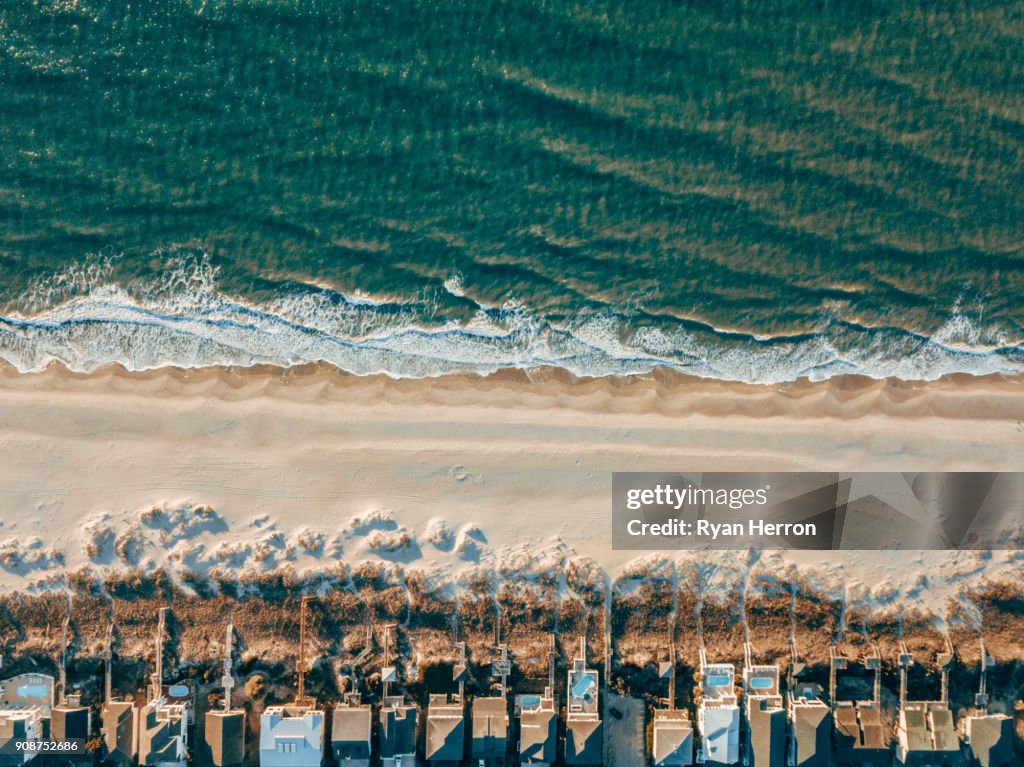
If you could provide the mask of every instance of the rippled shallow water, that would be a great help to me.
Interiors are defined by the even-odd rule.
[[[859,2],[842,8],[775,1],[719,3],[530,1],[262,2],[97,3],[6,3],[0,28],[0,357],[27,371],[57,360],[82,370],[115,361],[132,368],[325,361],[351,372],[414,377],[551,364],[581,375],[640,373],[661,366],[712,378],[767,382],[850,373],[917,379],[952,373],[1024,373],[1024,106],[1019,11],[997,4]]]

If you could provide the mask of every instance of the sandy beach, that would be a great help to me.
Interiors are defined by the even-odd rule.
[[[656,375],[642,379],[574,380],[549,371],[409,381],[347,376],[327,367],[173,370],[134,374],[114,367],[83,376],[53,366],[39,375],[0,370],[0,479],[4,588],[39,586],[83,565],[268,567],[287,562],[297,567],[368,556],[450,570],[461,565],[540,558],[544,552],[590,557],[611,573],[638,554],[610,549],[610,472],[618,470],[1015,470],[1024,464],[1024,387],[1019,379],[961,377],[921,385],[856,378],[765,388]],[[208,506],[216,520],[201,524],[181,520],[196,506]],[[139,519],[152,507],[168,509],[162,529]],[[821,554],[803,553],[801,561],[828,561]]]

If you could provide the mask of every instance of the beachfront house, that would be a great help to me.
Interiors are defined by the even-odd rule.
[[[458,694],[431,694],[429,700],[427,715],[427,725],[425,755],[427,761],[434,767],[452,767],[462,763],[465,738],[464,710],[461,698]]]
[[[946,706],[936,705],[936,702],[907,702],[901,706],[897,728],[897,763],[901,765],[925,767],[940,765],[944,767],[955,767],[963,764],[959,740],[955,732],[952,714]]]
[[[458,684],[458,694],[431,694],[428,702],[425,753],[426,760],[434,767],[456,767],[462,763],[465,745],[465,713],[464,709],[465,693],[465,683],[469,676],[466,655],[466,646],[464,642],[456,642],[460,656],[458,662],[452,667],[452,680]]]
[[[359,693],[349,693],[334,709],[332,719],[331,747],[335,760],[340,767],[369,767],[371,754],[371,742],[372,710],[370,705],[363,703]]]
[[[260,767],[321,767],[324,755],[324,712],[318,709],[311,703],[298,700],[291,704],[267,707],[260,718],[259,759]]]
[[[31,760],[38,752],[29,749],[15,750],[14,743],[20,741],[27,744],[38,742],[46,737],[54,698],[55,679],[51,676],[32,673],[19,675],[0,681],[0,750],[0,764],[23,764]]]
[[[398,666],[392,664],[391,649],[391,634],[392,626],[385,626],[384,634],[383,666],[380,673],[382,688],[382,705],[380,713],[379,745],[382,767],[412,767],[416,762],[416,746],[418,719],[418,711],[415,705],[408,703],[403,695],[391,695],[390,686],[398,683]]]
[[[556,760],[557,732],[557,719],[554,692],[556,650],[555,635],[551,634],[548,658],[548,676],[547,685],[541,695],[527,693],[516,695],[514,702],[514,712],[518,725],[518,734],[517,751],[520,765],[535,765],[539,767],[548,767]]]
[[[50,733],[52,740],[76,740],[87,741],[91,736],[91,712],[90,708],[81,704],[81,694],[69,694],[58,705],[53,707],[51,714]]]
[[[134,764],[138,751],[137,731],[138,727],[138,710],[133,700],[108,699],[104,702],[101,712],[101,728],[104,750],[103,760],[122,765]]]
[[[500,679],[499,693],[495,696],[474,698],[471,709],[472,729],[471,755],[478,767],[504,767],[507,753],[509,722],[507,696],[507,681],[512,668],[507,645],[499,643],[498,649],[501,656],[492,663],[491,672],[492,676]]]
[[[752,649],[747,644],[743,674],[744,706],[747,734],[744,764],[750,767],[786,767],[786,713],[780,691],[778,665],[755,665],[751,663]]]
[[[838,762],[862,765],[892,765],[888,735],[881,721],[881,660],[876,648],[860,663],[864,670],[872,672],[874,677],[873,694],[870,700],[839,700],[837,682],[839,671],[849,671],[849,659],[838,655],[835,648],[830,648],[830,697],[833,711],[834,733],[834,752]]]
[[[568,697],[564,754],[566,765],[599,765],[603,763],[603,741],[602,724],[599,709],[598,671],[587,667],[585,637],[581,637],[578,653],[568,671],[567,686]]]
[[[87,706],[82,706],[82,696],[76,693],[67,696],[56,705],[50,715],[50,737],[56,740],[88,740],[92,735],[92,713]]]
[[[828,767],[831,763],[831,745],[832,723],[831,711],[824,699],[824,690],[820,685],[808,682],[791,682],[787,694],[787,716],[790,734],[789,747],[789,764],[793,767]]]
[[[680,709],[657,709],[654,713],[652,750],[652,767],[685,767],[693,764],[693,729],[687,711]]]
[[[104,694],[101,712],[101,730],[103,745],[102,755],[103,761],[119,765],[134,765],[138,752],[138,710],[133,699],[129,697],[122,699],[114,697],[112,681],[113,673],[113,623],[109,622],[107,628],[104,656]]]
[[[324,712],[318,708],[315,698],[306,695],[305,676],[310,667],[306,653],[307,633],[306,629],[308,604],[316,598],[305,595],[300,602],[299,652],[296,664],[297,686],[296,696],[291,703],[267,707],[260,718],[259,757],[260,767],[320,767],[324,759]]]
[[[407,702],[402,695],[384,697],[380,713],[379,747],[383,767],[410,767],[415,763],[416,737],[418,718],[417,708]]]
[[[210,757],[214,767],[236,767],[244,762],[245,752],[245,713],[242,709],[232,710],[217,709],[206,712],[204,739],[210,751]]]
[[[659,664],[659,679],[668,680],[667,708],[655,710],[652,728],[652,767],[685,767],[693,764],[694,754],[693,728],[686,710],[676,708],[676,672],[675,647],[673,642],[670,646],[669,660]]]
[[[941,676],[940,699],[929,701],[908,701],[908,678],[915,661],[902,640],[897,660],[900,671],[900,705],[896,735],[896,763],[908,767],[930,767],[938,765],[945,767],[958,767],[964,763],[960,742],[955,730],[953,716],[948,704],[948,675],[954,660],[953,648],[947,643],[946,651],[939,654],[937,660]]]
[[[93,755],[85,750],[84,745],[91,737],[91,708],[82,705],[80,692],[69,693],[66,670],[69,644],[68,636],[70,625],[70,611],[71,605],[69,596],[68,611],[62,624],[62,640],[58,666],[59,673],[56,705],[52,707],[50,723],[50,738],[55,741],[77,741],[80,745],[78,749],[65,752],[64,758],[72,760],[92,760]]]
[[[155,686],[151,691],[151,698],[139,713],[138,731],[139,735],[138,757],[140,765],[151,767],[182,767],[186,763],[189,743],[188,735],[193,707],[192,690],[187,683]]]
[[[554,698],[551,687],[546,687],[543,694],[520,694],[515,697],[514,711],[518,724],[519,734],[518,745],[519,761],[521,765],[532,765],[536,767],[549,767],[556,760],[557,720]]]
[[[991,714],[984,712],[976,712],[967,716],[964,721],[964,734],[971,760],[971,767],[1010,767],[1016,763],[1013,751],[1014,731],[1013,718],[1004,714]]]
[[[160,608],[155,644],[156,651],[154,672],[151,677],[148,701],[138,714],[138,763],[147,767],[184,767],[188,753],[188,735],[193,710],[192,689],[188,684],[163,685],[163,644],[168,608]]]
[[[698,693],[700,700],[697,723],[702,742],[701,752],[698,757],[699,762],[717,766],[738,764],[740,757],[739,745],[740,713],[735,683],[735,667],[731,664],[707,664],[705,651],[701,648],[701,672]]]
[[[983,637],[980,641],[980,665],[979,686],[975,698],[975,705],[962,720],[963,739],[968,751],[970,767],[1009,767],[1015,763],[1015,756],[1013,752],[1014,730],[1013,718],[1003,713],[990,713],[989,708],[989,699],[987,691],[987,674],[989,669],[995,665],[995,660],[988,654]]]
[[[471,756],[479,767],[503,767],[507,749],[509,719],[506,700],[503,695],[499,697],[479,697],[474,699],[471,708],[472,730]]]
[[[232,660],[232,650],[234,641],[233,624],[229,622],[226,629],[226,635],[221,682],[223,689],[222,708],[207,710],[204,720],[204,741],[209,750],[209,757],[215,767],[234,767],[244,762],[246,719],[244,710],[232,709],[232,691],[235,684]]]

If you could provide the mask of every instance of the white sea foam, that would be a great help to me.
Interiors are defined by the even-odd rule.
[[[465,296],[465,291],[463,285],[463,277],[461,273],[455,273],[450,276],[444,281],[443,285],[446,290],[453,295],[459,297]]]
[[[872,329],[840,318],[833,307],[814,333],[797,338],[760,338],[687,323],[654,325],[614,311],[592,312],[561,324],[547,320],[514,298],[497,307],[481,304],[470,320],[445,319],[430,301],[394,300],[311,287],[256,305],[220,292],[216,272],[205,259],[172,258],[160,279],[126,287],[113,284],[109,260],[70,269],[38,282],[20,304],[23,309],[0,316],[0,356],[22,372],[39,371],[55,361],[82,372],[115,362],[136,371],[169,366],[188,368],[218,365],[248,366],[261,363],[284,366],[323,361],[355,375],[384,374],[394,377],[427,377],[463,372],[486,374],[504,368],[561,367],[578,376],[638,375],[662,366],[701,377],[771,384],[805,377],[817,380],[845,373],[928,381],[952,373],[1024,373],[1024,347],[1004,329],[982,327],[955,305],[946,324],[931,339],[901,329]],[[444,284],[449,294],[466,297],[461,277],[453,274]]]

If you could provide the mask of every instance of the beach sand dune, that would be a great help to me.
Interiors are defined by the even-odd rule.
[[[1024,418],[1024,388],[1020,379],[959,377],[921,384],[853,378],[766,388],[659,374],[639,379],[573,380],[553,370],[410,381],[346,376],[329,367],[179,370],[132,373],[112,367],[83,376],[55,366],[35,375],[0,368],[0,585],[7,589],[42,589],[62,585],[65,572],[119,568],[236,575],[286,567],[297,570],[370,560],[423,571],[430,588],[447,588],[464,574],[486,571],[499,580],[583,559],[613,577],[642,553],[610,549],[610,472],[615,471],[686,470],[1019,470],[1024,463],[1024,440],[1016,424]],[[800,577],[869,606],[906,598],[924,610],[944,610],[951,595],[968,585],[1021,573],[1019,555],[928,552],[766,553],[756,568],[811,568]],[[746,552],[715,554],[709,583],[724,594],[752,578]]]

